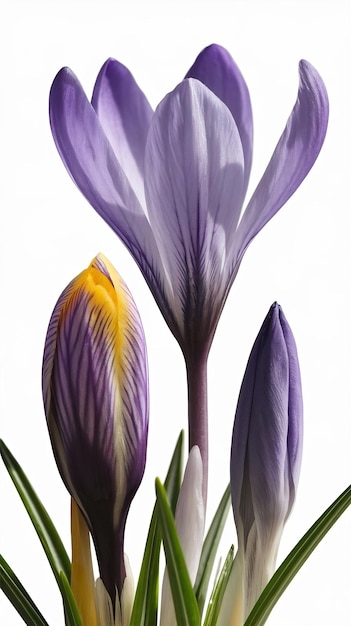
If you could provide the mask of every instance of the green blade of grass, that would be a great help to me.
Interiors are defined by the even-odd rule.
[[[48,624],[28,593],[14,573],[2,555],[0,555],[0,587],[24,621],[27,626],[48,626]]]
[[[64,572],[69,581],[71,568],[70,561],[62,542],[52,521],[25,474],[15,458],[6,446],[4,442],[0,440],[0,452],[7,470],[20,496],[41,542],[57,581],[60,583],[60,571]]]
[[[83,626],[83,622],[78,608],[69,582],[64,572],[60,571],[60,586],[63,599],[65,616],[65,622],[66,626]]]
[[[178,626],[200,626],[201,621],[198,606],[190,579],[179,539],[176,529],[175,523],[171,508],[168,501],[166,491],[159,479],[156,479],[156,488],[158,511],[159,515],[158,517],[162,535],[169,579],[175,611]]]
[[[266,621],[273,608],[284,591],[291,581],[319,543],[351,503],[351,484],[331,505],[312,526],[297,544],[278,569],[262,593],[245,622],[245,626],[262,626]]]
[[[208,605],[204,622],[204,626],[214,626],[216,625],[224,594],[233,565],[234,555],[234,548],[233,545],[230,549],[223,566],[210,598]]]
[[[227,517],[230,505],[230,485],[228,485],[220,502],[212,522],[205,539],[202,550],[196,579],[194,589],[201,615],[203,610],[209,582],[213,567],[214,561],[219,543]]]
[[[36,531],[40,540],[54,574],[62,596],[64,607],[66,626],[82,626],[81,618],[72,593],[69,581],[71,576],[71,563],[61,540],[51,519],[21,467],[4,442],[0,440],[0,452],[7,470],[19,494]]]

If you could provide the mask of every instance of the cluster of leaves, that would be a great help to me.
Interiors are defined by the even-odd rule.
[[[182,477],[183,435],[180,434],[164,484],[156,479],[156,501],[151,520],[132,611],[130,626],[157,626],[159,587],[159,560],[161,543],[163,543],[178,626],[215,626],[234,557],[234,549],[232,545],[216,580],[205,611],[205,603],[217,550],[230,505],[230,487],[226,488],[204,542],[197,577],[193,588],[190,580],[175,525],[174,514]],[[23,502],[44,549],[62,596],[66,626],[84,626],[69,583],[71,566],[69,558],[53,523],[19,464],[4,443],[0,441],[0,452],[6,467]],[[349,486],[321,516],[298,543],[276,572],[260,597],[243,626],[260,626],[264,624],[277,601],[300,568],[324,536],[351,503],[351,486]],[[1,588],[28,626],[48,626],[47,622],[4,558],[0,554],[0,572]]]

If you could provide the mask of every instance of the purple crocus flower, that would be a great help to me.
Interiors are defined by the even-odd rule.
[[[50,95],[50,121],[55,142],[64,164],[79,188],[91,204],[126,245],[140,268],[168,325],[181,346],[187,366],[189,411],[189,449],[198,444],[203,460],[205,498],[207,479],[207,356],[222,309],[246,249],[254,237],[283,205],[299,186],[316,160],[325,136],[328,116],[328,100],[324,84],[316,70],[305,60],[299,64],[300,82],[296,103],[265,171],[244,212],[243,207],[251,168],[253,123],[249,92],[240,71],[227,51],[218,45],[212,45],[202,51],[182,82],[162,100],[154,113],[128,69],[115,60],[107,60],[98,75],[90,103],[75,75],[66,67],[55,76]]]
[[[101,578],[114,606],[116,589],[120,597],[125,577],[125,566],[123,549],[126,518],[131,502],[143,476],[145,466],[148,424],[148,375],[145,337],[137,308],[124,282],[106,258],[100,254],[92,262],[89,267],[73,280],[62,293],[55,307],[48,327],[43,360],[43,399],[50,437],[57,464],[64,483],[85,517],[95,545]]]
[[[303,428],[303,414],[301,384],[297,352],[293,335],[280,306],[275,303],[271,308],[258,334],[248,361],[240,392],[234,424],[231,457],[231,481],[232,503],[238,538],[238,549],[228,590],[233,618],[230,624],[242,624],[274,572],[278,548],[284,525],[291,511],[295,499],[301,463]],[[222,619],[219,624],[228,623]]]

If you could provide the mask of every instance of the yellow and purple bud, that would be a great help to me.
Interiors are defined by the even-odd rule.
[[[51,442],[60,474],[68,490],[84,516],[94,541],[101,578],[114,606],[116,594],[120,597],[126,575],[123,549],[125,524],[130,505],[143,476],[146,458],[149,404],[147,355],[144,332],[136,305],[126,285],[107,259],[100,253],[86,269],[73,280],[62,293],[54,309],[48,328],[44,351],[42,380],[44,405]]]
[[[231,483],[232,503],[238,538],[238,547],[227,595],[231,595],[230,619],[221,619],[218,624],[242,625],[274,572],[279,544],[284,525],[291,511],[295,499],[301,463],[303,431],[303,412],[300,373],[296,345],[292,332],[280,306],[274,302],[262,325],[251,352],[241,387],[234,424],[231,455]]]

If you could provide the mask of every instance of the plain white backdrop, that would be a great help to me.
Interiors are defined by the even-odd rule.
[[[350,482],[351,469],[350,358],[350,260],[351,85],[350,74],[351,47],[350,4],[346,1],[189,0],[185,1],[82,0],[2,1],[0,6],[1,86],[0,144],[1,158],[1,436],[19,460],[47,508],[69,550],[69,498],[56,469],[47,432],[41,398],[41,361],[46,328],[54,305],[63,287],[101,251],[107,255],[130,287],[142,315],[148,344],[151,392],[151,414],[146,476],[130,510],[125,547],[137,576],[153,503],[155,475],[163,477],[180,428],[186,428],[186,391],[184,366],[179,348],[167,328],[140,273],[127,251],[74,186],[59,158],[50,133],[47,108],[50,85],[57,71],[66,64],[73,69],[90,95],[99,67],[111,55],[129,67],[153,106],[181,80],[201,49],[214,41],[226,47],[238,63],[251,91],[255,129],[254,161],[249,193],[256,186],[295,102],[298,84],[297,62],[303,57],[313,63],[324,79],[330,96],[330,122],[326,141],[316,165],[295,195],[255,240],[247,252],[221,318],[209,359],[210,470],[208,520],[212,515],[229,478],[229,457],[232,427],[238,391],[251,346],[272,301],[279,300],[294,332],[299,350],[305,405],[305,444],[298,498],[281,543],[279,563],[316,519]],[[272,626],[350,624],[351,511],[347,511],[311,557],[273,611],[268,623]],[[63,625],[61,600],[50,569],[33,528],[3,466],[0,466],[1,496],[1,551],[52,626]],[[2,593],[0,597],[0,623],[4,626],[19,626],[23,623]],[[223,556],[236,537],[230,513],[220,552]]]

